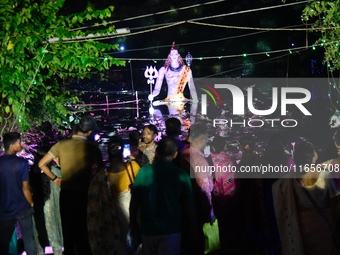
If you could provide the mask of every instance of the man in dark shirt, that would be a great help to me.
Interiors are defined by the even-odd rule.
[[[32,195],[30,190],[29,179],[29,171],[28,162],[24,159],[17,157],[16,153],[21,151],[22,149],[20,134],[16,132],[10,132],[3,135],[3,143],[5,150],[5,155],[0,157],[0,254],[8,255],[10,241],[15,228],[15,224],[18,220],[21,229],[24,245],[27,255],[37,255],[33,234],[33,225],[32,221],[33,205]]]
[[[195,218],[194,209],[194,203],[190,179],[188,174],[174,165],[172,161],[177,152],[177,145],[169,138],[165,137],[160,141],[156,151],[157,156],[155,164],[145,166],[141,168],[137,175],[131,190],[132,196],[130,206],[130,225],[132,229],[138,229],[137,218],[137,214],[140,208],[140,217],[142,241],[142,254],[176,255],[180,253],[182,225],[183,221],[190,222]],[[181,218],[184,214],[185,219]]]

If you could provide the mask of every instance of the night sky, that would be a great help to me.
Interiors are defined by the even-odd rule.
[[[111,1],[82,1],[66,1],[64,11],[65,13],[83,11],[88,3],[99,10],[113,4],[115,8],[113,20],[119,20],[114,24],[116,28],[129,28],[131,33],[140,32],[140,34],[107,40],[106,42],[124,45],[125,51],[110,53],[117,58],[148,59],[146,60],[132,60],[131,65],[127,62],[126,68],[112,67],[111,70],[124,82],[130,83],[130,68],[132,69],[135,83],[139,86],[144,86],[145,80],[143,74],[146,66],[154,65],[159,69],[165,61],[160,60],[155,63],[152,59],[165,59],[168,53],[171,43],[175,40],[183,59],[189,51],[194,58],[202,58],[202,60],[194,59],[191,67],[193,71],[194,78],[201,77],[212,77],[216,78],[235,77],[323,77],[327,74],[322,64],[323,50],[319,48],[294,50],[294,48],[306,46],[306,31],[266,31],[220,28],[186,23],[151,32],[144,31],[167,24],[198,19],[197,22],[219,25],[250,27],[281,28],[285,27],[300,28],[306,27],[301,20],[301,13],[306,3],[283,7],[284,3],[277,0],[265,0],[259,1],[241,0],[216,1],[212,4],[206,4],[213,1],[159,1],[155,0]],[[307,33],[308,47],[317,39],[318,33]],[[272,7],[273,5],[282,7],[245,13],[241,13],[247,10]],[[170,13],[156,14],[171,9],[176,10]],[[241,55],[250,53],[250,56],[227,57],[233,55]],[[210,17],[220,15],[233,13],[233,15],[218,17]],[[282,52],[265,54],[266,52],[283,50]],[[133,18],[141,15],[149,15],[142,18]],[[184,10],[179,10],[184,7],[189,7]],[[202,6],[190,7],[199,4]],[[288,1],[287,4],[296,2]],[[132,20],[122,21],[128,18]],[[291,49],[292,55],[287,49]]]

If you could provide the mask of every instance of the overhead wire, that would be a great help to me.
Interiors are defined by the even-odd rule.
[[[314,2],[316,0],[304,0],[306,1],[301,1],[293,3],[283,4],[272,6],[258,8],[241,11],[234,12],[230,13],[226,13],[217,15],[212,15],[212,16],[190,19],[192,21],[196,21],[208,19],[223,17],[236,15],[260,11],[269,10],[273,9],[280,8],[284,7],[297,5],[310,2]]]
[[[262,30],[259,32],[251,33],[244,35],[239,35],[226,38],[196,42],[192,43],[178,44],[179,45],[191,45],[201,43],[207,43],[216,41],[227,40],[253,35],[270,31],[301,31],[322,30],[317,28],[269,28],[244,27],[238,26],[232,26],[220,25],[198,22],[198,20],[202,20],[223,17],[267,10],[311,2],[314,2],[311,0],[308,0],[299,2],[284,4],[273,6],[259,8],[229,13],[209,16],[177,22],[146,26],[149,27],[153,27],[157,26],[159,27],[133,33],[123,35],[105,36],[99,36],[96,40],[103,40],[121,37],[131,36],[168,28],[185,23],[207,26],[211,26],[232,29]],[[260,55],[265,54],[271,54],[294,50],[295,51],[314,47],[312,46],[303,46],[303,47],[283,49],[279,50],[261,52],[244,54],[238,54],[223,56],[217,56],[194,58],[192,58],[198,60],[207,59],[214,59],[229,58]],[[204,5],[213,4],[226,1],[224,0],[219,0],[201,4],[194,5],[168,10],[129,18],[108,22],[106,24],[110,24],[153,16],[196,7]],[[143,61],[148,60],[156,61],[165,59],[145,58],[116,58],[120,60],[138,60]],[[155,47],[148,47],[148,48],[129,50],[127,51],[138,51],[153,48]],[[66,42],[72,42],[87,41],[81,39],[79,40],[70,40]],[[162,46],[157,46],[157,48],[166,47],[170,47],[167,45]],[[77,28],[78,29],[82,29],[92,27],[91,25],[87,27]],[[137,30],[142,28],[130,28],[130,30]],[[121,52],[116,52],[108,54],[117,54]],[[97,24],[95,26],[99,26],[102,24]]]
[[[132,36],[160,30],[175,26],[177,26],[185,23],[189,23],[198,25],[207,26],[217,27],[231,29],[255,30],[268,31],[315,31],[315,30],[319,31],[328,30],[339,29],[340,27],[324,28],[270,28],[266,28],[246,27],[236,26],[218,25],[205,23],[193,22],[190,20],[186,21],[183,21],[171,23],[167,23],[167,25],[150,29],[142,31],[120,35],[99,35],[93,36],[90,38],[86,38],[64,39],[63,42],[68,43],[75,42],[79,42],[93,40],[91,41],[102,40],[112,39],[114,38]],[[52,43],[56,43],[59,41],[54,41],[56,42],[49,42]],[[242,35],[240,36],[235,36],[236,38],[238,37],[242,37]]]
[[[193,42],[185,43],[176,43],[177,46],[184,46],[201,44],[218,42],[221,41],[230,40],[239,38],[246,37],[268,32],[270,31],[265,30],[263,31],[255,32],[239,35],[232,36],[223,38],[207,40]],[[152,46],[154,47],[149,47],[134,49],[130,49],[122,51],[118,51],[110,53],[107,54],[119,54],[128,52],[143,51],[151,49],[153,49],[156,47]],[[165,45],[157,46],[157,48],[168,48],[169,46],[169,44]],[[301,24],[297,25],[287,26],[287,28],[289,27],[293,27],[304,26],[304,24]],[[310,25],[312,24],[307,24]]]
[[[91,39],[87,38],[68,39],[63,42],[71,43],[74,42],[79,42],[91,40],[106,40],[115,38],[122,37],[137,35],[160,30],[179,25],[187,22],[188,23],[200,25],[205,26],[212,26],[226,28],[255,30],[268,31],[303,31],[318,30],[315,28],[304,28],[300,29],[284,28],[259,28],[249,27],[231,26],[219,25],[204,23],[196,22],[197,20],[208,19],[217,17],[234,15],[252,12],[284,7],[308,2],[312,2],[311,0],[301,1],[301,2],[285,4],[274,6],[265,7],[247,10],[224,14],[205,17],[172,23],[166,23],[166,25],[158,27],[142,31],[120,35],[97,35]],[[175,9],[176,10],[180,10],[187,9],[203,5],[213,4],[225,1],[226,0],[218,0],[212,1],[207,3],[195,5],[188,6]],[[137,17],[127,18],[130,20],[137,18],[145,17],[145,14]],[[174,10],[165,11],[156,13],[157,14],[163,14],[167,12],[174,11]],[[241,37],[244,35],[236,36],[233,38]],[[149,15],[156,15],[155,14],[146,14]],[[153,27],[158,25],[152,25]]]
[[[229,16],[254,12],[268,10],[272,9],[279,8],[296,5],[309,2],[313,2],[315,0],[306,0],[300,2],[284,4],[272,6],[258,8],[235,12],[209,16],[186,20],[185,22],[190,21],[190,22],[194,22],[200,20],[210,19],[215,18]],[[170,12],[192,8],[200,6],[205,5],[213,4],[226,1],[227,0],[216,0],[218,1],[214,1],[206,3],[193,5],[185,7],[182,7],[165,11],[142,15],[134,17],[119,20],[113,21],[107,21],[106,24],[111,24],[120,22],[133,20],[146,17],[169,13]],[[96,24],[94,25],[77,28],[71,30],[69,31],[80,30],[87,28],[101,26],[104,24]],[[167,25],[176,24],[177,24],[177,22],[173,22],[171,23],[167,23],[155,25],[150,25],[150,27]],[[135,30],[140,29],[142,28],[128,28],[131,30]],[[124,36],[119,36],[122,37]]]
[[[223,28],[233,29],[252,30],[271,31],[322,31],[327,30],[340,29],[340,27],[334,27],[328,28],[324,27],[308,28],[271,28],[255,27],[251,27],[235,26],[221,25],[206,23],[197,22],[189,20],[187,23],[199,25],[204,26],[216,27]]]
[[[65,43],[80,42],[85,41],[89,41],[104,40],[111,39],[119,37],[123,37],[136,35],[159,30],[164,29],[175,26],[185,23],[185,21],[180,21],[182,22],[179,22],[156,28],[151,29],[143,31],[132,33],[124,34],[123,36],[121,35],[111,35],[107,36],[103,35],[98,35],[95,37],[90,38],[92,39],[85,38],[77,39],[71,40],[73,39],[68,39],[62,42]],[[53,43],[57,43],[57,41],[55,42],[50,42]]]
[[[151,13],[123,19],[111,21],[109,21],[105,24],[112,24],[120,22],[129,21],[142,18],[164,14],[188,9],[206,5],[214,4],[227,1],[228,0],[215,0],[210,2],[198,4],[182,7],[177,8],[168,10]],[[70,30],[70,31],[79,30],[85,29],[93,27],[101,26],[104,24],[96,24],[90,26],[82,27]]]

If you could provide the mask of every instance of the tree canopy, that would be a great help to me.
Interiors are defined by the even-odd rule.
[[[24,131],[47,121],[57,126],[63,125],[71,113],[71,105],[78,102],[78,98],[70,93],[64,86],[64,81],[71,77],[83,78],[89,77],[94,70],[104,71],[114,65],[125,65],[124,61],[116,60],[106,53],[110,50],[116,50],[119,45],[99,42],[88,38],[89,35],[104,36],[115,32],[115,28],[107,23],[113,11],[113,6],[103,10],[93,10],[90,6],[83,12],[64,16],[61,11],[65,0],[0,0],[0,37],[1,41],[0,58],[1,83],[0,90],[0,123],[1,133],[13,130]]]
[[[320,31],[320,38],[314,43],[325,49],[325,56],[324,58],[327,63],[329,70],[336,70],[340,69],[340,53],[339,49],[340,41],[340,0],[327,0],[325,1],[314,1],[307,4],[303,11],[302,16],[302,20],[309,23],[314,22],[312,27]]]
[[[303,22],[309,23],[313,23],[312,29],[313,28],[320,33],[320,37],[315,43],[315,45],[323,47],[325,51],[324,56],[324,60],[326,65],[328,69],[331,73],[335,70],[340,70],[340,52],[339,48],[340,44],[340,0],[325,0],[323,1],[315,1],[308,3],[304,9],[301,17]],[[332,128],[339,127],[340,112],[337,107],[338,101],[336,106],[332,101],[332,97],[330,97],[334,112],[333,116],[331,116],[329,124]],[[339,86],[333,85],[333,88],[340,94]]]

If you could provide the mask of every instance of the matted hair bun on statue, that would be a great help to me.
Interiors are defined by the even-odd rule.
[[[177,50],[177,47],[175,46],[175,42],[173,42],[171,48],[171,50]]]

